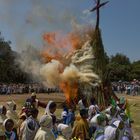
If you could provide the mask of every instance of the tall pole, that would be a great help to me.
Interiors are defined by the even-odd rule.
[[[96,0],[96,6],[90,10],[90,12],[94,12],[96,9],[96,29],[99,28],[100,16],[100,8],[108,3],[110,1],[102,2],[104,3],[99,2],[102,0]]]
[[[98,8],[97,8],[96,13],[97,14],[96,21],[96,30],[99,26],[100,15],[100,11],[99,8]],[[97,7],[100,7],[99,6],[100,4],[100,0],[98,0],[97,3]]]

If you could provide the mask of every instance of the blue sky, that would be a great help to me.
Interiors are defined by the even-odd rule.
[[[94,0],[23,0],[0,0],[0,30],[5,39],[12,41],[12,48],[19,51],[25,49],[27,45],[31,44],[34,46],[42,46],[42,40],[41,36],[44,32],[58,30],[62,30],[65,32],[70,31],[73,21],[79,24],[95,24],[95,13],[90,14],[85,11],[92,8],[94,4]],[[128,56],[132,61],[140,59],[140,13],[140,0],[111,0],[108,4],[101,9],[101,15],[100,26],[102,33],[102,37],[105,49],[108,55],[113,55],[117,53],[117,52],[122,53]]]

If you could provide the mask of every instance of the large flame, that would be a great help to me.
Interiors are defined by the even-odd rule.
[[[61,32],[50,32],[43,34],[44,46],[44,50],[41,54],[43,58],[45,63],[49,63],[50,65],[51,66],[56,63],[52,63],[54,59],[55,60],[56,60],[62,65],[61,70],[56,70],[59,71],[59,76],[56,77],[57,81],[59,81],[59,85],[60,87],[63,91],[67,101],[69,103],[77,98],[78,84],[79,81],[78,80],[82,79],[81,76],[84,79],[88,79],[87,81],[89,82],[89,77],[84,75],[86,74],[85,73],[81,73],[72,63],[72,59],[71,54],[74,54],[78,49],[80,53],[81,51],[82,50],[80,50],[87,40],[89,40],[89,36],[90,31],[88,29],[87,32],[71,32],[68,34],[64,34]],[[90,57],[85,54],[82,56],[85,57],[87,60],[87,56],[88,58]],[[52,81],[51,83],[57,83],[56,81]],[[48,76],[47,77],[53,78],[53,74],[52,77]],[[46,67],[44,70],[45,73],[46,69]],[[79,60],[84,60],[83,58]],[[91,73],[89,75],[91,78]],[[79,58],[80,56],[81,58],[81,53],[80,54]],[[92,51],[90,50],[89,50],[90,52]]]
[[[77,98],[78,84],[77,82],[72,83],[70,82],[62,82],[61,84],[60,82],[60,87],[63,91],[66,98],[67,103],[70,105],[72,101],[74,103]]]
[[[26,53],[23,53],[22,57],[19,60],[22,69],[23,69],[27,72],[31,73],[38,81],[42,82],[45,86],[50,87],[56,87],[60,86],[60,87],[63,91],[67,100],[67,102],[70,102],[77,98],[78,84],[82,85],[84,87],[91,86],[91,89],[97,83],[98,85],[99,80],[98,76],[93,72],[93,64],[94,60],[93,49],[91,42],[93,44],[95,40],[90,41],[94,36],[91,31],[92,31],[91,28],[86,28],[86,30],[81,30],[79,31],[75,30],[67,34],[63,34],[62,32],[51,32],[43,34],[44,45],[41,52],[41,58],[43,59],[40,59],[40,52],[37,50],[32,49],[28,49]],[[83,89],[83,93],[85,93],[84,91]],[[35,57],[38,56],[37,58]]]
[[[45,43],[45,47],[44,45],[46,51],[42,52],[42,57],[44,58],[45,62],[49,62],[53,60],[53,59],[58,60],[63,65],[64,70],[66,66],[69,65],[71,60],[70,61],[68,57],[66,60],[66,55],[72,53],[75,49],[79,49],[81,46],[81,41],[80,36],[74,33],[64,34],[61,32],[49,32],[44,34],[43,35],[43,39]],[[61,74],[63,77],[60,83],[60,87],[63,91],[65,96],[68,103],[70,103],[70,100],[74,99],[77,97],[78,85],[78,81],[71,82],[71,80],[75,79],[77,75],[77,71],[76,73],[73,73],[73,70],[70,70],[71,73],[67,73],[67,75],[70,75],[66,78],[64,78],[66,74],[63,75],[63,71],[62,69]],[[72,75],[72,79],[67,78],[70,77],[71,77]]]

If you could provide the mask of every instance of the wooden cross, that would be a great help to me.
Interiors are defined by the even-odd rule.
[[[99,28],[99,24],[100,14],[100,8],[108,3],[110,1],[108,1],[101,3],[100,4],[100,0],[95,0],[96,4],[96,6],[90,10],[90,12],[94,12],[96,10],[97,17],[96,18],[96,29]]]

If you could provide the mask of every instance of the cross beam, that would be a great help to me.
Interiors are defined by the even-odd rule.
[[[94,12],[96,10],[97,17],[96,18],[96,29],[99,28],[99,24],[100,16],[100,8],[108,3],[110,1],[108,1],[101,3],[100,0],[96,0],[96,6],[91,9],[90,12]]]

